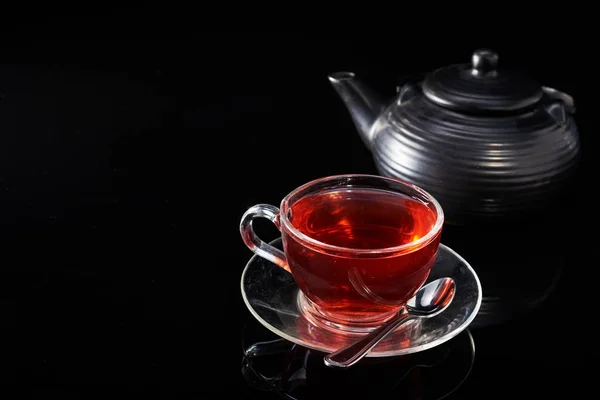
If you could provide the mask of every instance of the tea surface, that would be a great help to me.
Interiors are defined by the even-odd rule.
[[[415,241],[428,233],[435,223],[436,217],[433,211],[419,200],[400,194],[382,191],[354,189],[327,191],[304,198],[293,204],[290,221],[302,233],[325,244],[358,249],[374,249],[392,247]]]

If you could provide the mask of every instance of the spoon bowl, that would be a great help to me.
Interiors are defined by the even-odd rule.
[[[407,311],[414,316],[430,318],[439,314],[445,310],[453,300],[456,286],[453,279],[447,277],[435,280],[422,287],[406,304]]]

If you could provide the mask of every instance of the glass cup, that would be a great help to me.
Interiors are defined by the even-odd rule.
[[[255,205],[245,212],[240,223],[240,232],[243,240],[250,250],[291,273],[299,288],[298,306],[303,315],[316,325],[329,329],[360,333],[374,329],[398,312],[426,281],[437,255],[444,218],[443,210],[434,197],[415,185],[388,177],[352,174],[326,177],[309,182],[290,192],[282,201],[279,208],[266,204]],[[252,221],[259,216],[271,220],[282,234],[283,251],[264,242],[253,232]]]

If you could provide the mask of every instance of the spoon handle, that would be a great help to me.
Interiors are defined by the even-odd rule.
[[[401,325],[407,321],[413,318],[404,307],[393,318],[387,321],[377,329],[371,332],[358,341],[336,351],[324,357],[325,365],[331,367],[346,368],[352,366],[360,360],[371,350],[375,347],[385,338],[394,331]]]

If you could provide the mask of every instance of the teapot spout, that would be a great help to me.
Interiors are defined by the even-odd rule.
[[[329,75],[328,79],[346,106],[358,131],[366,146],[370,149],[372,142],[372,127],[379,114],[381,113],[385,106],[380,96],[373,92],[369,87],[359,80],[355,78],[355,74],[351,72],[337,72]]]

